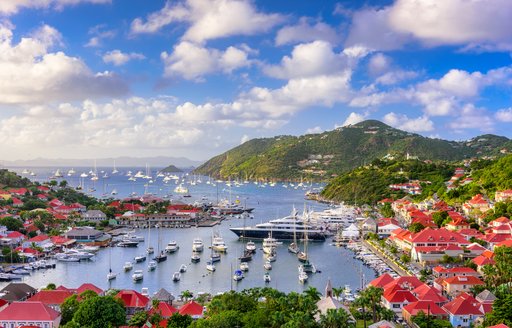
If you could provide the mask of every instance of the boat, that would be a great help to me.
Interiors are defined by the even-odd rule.
[[[137,247],[139,243],[138,241],[131,240],[127,240],[123,239],[117,243],[117,246],[122,247]]]
[[[220,254],[216,252],[212,252],[211,256],[210,257],[210,261],[213,262],[217,262],[221,260],[221,258]]]
[[[59,171],[61,170],[57,169],[54,175],[55,178],[62,178],[63,176],[63,174]]]
[[[116,279],[117,275],[117,273],[112,272],[111,268],[107,274],[107,280],[110,280],[108,281],[115,279]]]
[[[132,273],[132,278],[134,282],[142,281],[143,279],[143,271],[141,270],[135,270],[133,274]]]
[[[267,272],[263,275],[263,279],[265,283],[269,283],[271,282],[271,278],[269,273]]]
[[[281,218],[258,224],[254,226],[242,227],[234,227],[230,228],[231,231],[241,238],[258,239],[262,239],[267,238],[270,233],[272,233],[272,237],[278,240],[293,240],[294,230],[296,234],[302,234],[307,233],[309,241],[325,241],[327,232],[323,227],[317,228],[306,223],[304,219],[298,216],[297,212],[294,209],[291,215]]]
[[[254,253],[256,252],[256,244],[252,241],[250,241],[246,243],[245,250]]]
[[[111,195],[117,195],[118,193],[119,192],[115,189],[114,188],[111,192]]]
[[[293,254],[297,254],[300,250],[300,249],[297,243],[296,230],[296,228],[294,224],[293,231],[293,241],[288,247],[288,251]]]
[[[173,253],[177,251],[179,248],[179,247],[176,241],[172,240],[173,241],[169,241],[169,242],[165,248],[165,252],[169,253]]]
[[[344,300],[351,302],[353,302],[355,299],[354,294],[352,292],[350,285],[346,284],[344,288],[344,294],[343,296]]]
[[[149,222],[148,225],[148,239],[147,237],[148,242],[148,246],[146,250],[147,255],[148,254],[152,254],[154,253],[154,249],[150,242],[151,232],[151,222]]]
[[[300,262],[306,262],[308,259],[307,254],[305,252],[299,251],[299,253],[297,253],[297,257]]]
[[[160,242],[161,244],[160,235],[160,226],[158,226],[158,255],[152,259],[158,263],[162,262],[167,260],[167,256],[164,251],[160,251]]]
[[[144,255],[138,255],[140,256],[136,256],[134,259],[136,263],[140,263],[146,261],[146,256]]]
[[[13,269],[12,273],[18,275],[29,275],[31,274],[30,271],[27,270],[22,268],[18,268],[14,270]]]
[[[197,254],[195,253],[193,253],[191,257],[191,261],[192,263],[196,263],[200,262],[201,257]]]
[[[99,246],[85,245],[82,244],[78,246],[74,248],[74,249],[85,252],[94,253],[98,252],[100,249],[100,247]]]
[[[274,252],[270,254],[268,254],[267,259],[270,262],[275,262],[277,258],[277,254],[278,253]]]
[[[244,271],[245,272],[249,270],[249,266],[247,262],[244,262],[240,263],[240,270]]]
[[[72,168],[69,170],[68,171],[67,176],[72,176],[77,172]]]
[[[117,273],[115,273],[112,271],[111,256],[112,258],[111,252],[112,248],[110,246],[109,249],[109,271],[107,275],[107,280],[109,281],[115,279],[117,277]]]
[[[309,261],[308,252],[307,254],[308,246],[308,235],[306,232],[304,235],[304,249],[303,251],[298,253],[298,258],[303,264],[299,265],[299,272],[314,273],[316,273],[316,267]]]
[[[30,173],[29,172],[28,169],[23,169],[21,173],[22,174],[26,175]]]
[[[225,200],[221,202],[216,206],[211,207],[211,214],[216,216],[220,216],[239,215],[245,213],[251,213],[254,209],[255,208],[250,208],[242,207],[241,205],[233,203],[227,200]]]
[[[212,263],[214,262],[208,261],[206,265],[206,269],[211,272],[214,272],[216,269],[214,264]]]
[[[301,283],[303,283],[307,282],[308,278],[309,278],[307,273],[303,271],[302,270],[299,274],[298,278]]]
[[[271,265],[270,261],[266,261],[263,267],[264,267],[265,270],[270,270],[272,269],[272,265]]]
[[[80,262],[80,259],[76,257],[68,255],[62,253],[55,255],[55,259],[57,259],[57,261],[64,262]]]
[[[126,272],[132,270],[133,266],[132,262],[125,262],[125,263],[123,267],[124,271]]]
[[[183,184],[179,184],[174,190],[175,193],[179,194],[183,194],[188,195],[189,191],[187,187],[183,186]]]
[[[203,242],[201,238],[196,238],[193,240],[192,251],[195,252],[202,252],[204,248],[204,246]]]
[[[173,276],[172,274],[172,279],[175,283],[176,282],[180,281],[181,277],[181,273],[179,272],[174,272]]]
[[[128,233],[123,237],[123,240],[134,241],[140,242],[144,242],[145,240],[146,239],[142,236],[134,235],[136,234],[132,231]]]
[[[186,272],[187,270],[187,266],[184,264],[182,264],[179,269],[179,272],[182,273]]]
[[[157,262],[153,260],[151,260],[148,264],[148,271],[153,271],[155,270],[157,266]]]
[[[263,240],[263,242],[262,249],[265,254],[271,254],[276,252],[276,249],[279,244],[278,240],[272,237],[272,232],[270,232],[268,237]]]
[[[87,260],[92,258],[95,254],[75,249],[67,249],[62,253],[69,256],[75,257],[81,260]]]
[[[216,236],[214,236],[212,243],[212,249],[219,252],[226,252],[228,247],[226,246],[224,241],[222,237],[218,235]]]
[[[146,251],[148,255],[149,254],[153,254],[154,252],[154,248],[151,246],[149,246]]]
[[[247,262],[252,260],[252,255],[254,254],[250,251],[245,250],[243,255],[241,255],[238,259],[242,262]]]
[[[240,270],[235,270],[234,274],[233,275],[233,280],[235,281],[239,281],[243,279],[244,277],[243,272]]]

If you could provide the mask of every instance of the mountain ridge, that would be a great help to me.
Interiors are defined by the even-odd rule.
[[[194,170],[194,173],[209,175],[219,178],[264,179],[297,180],[301,178],[308,178],[318,180],[325,180],[379,158],[400,156],[408,158],[419,158],[423,160],[444,160],[453,161],[471,157],[496,156],[505,148],[507,152],[512,152],[512,141],[506,137],[487,134],[464,141],[451,141],[424,137],[420,135],[396,129],[376,120],[367,120],[359,123],[316,134],[308,134],[300,136],[281,135],[270,138],[261,138],[253,139],[212,158]]]

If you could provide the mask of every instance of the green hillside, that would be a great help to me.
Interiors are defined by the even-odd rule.
[[[481,136],[465,142],[459,142],[428,138],[396,129],[376,120],[370,120],[319,134],[311,134],[297,137],[293,136],[279,136],[271,138],[254,139],[213,158],[197,168],[193,173],[208,175],[219,178],[299,180],[304,179],[326,180],[357,167],[367,164],[375,159],[387,156],[396,159],[404,159],[408,154],[421,160],[459,160],[476,156],[496,156],[503,148],[512,151],[512,145],[509,139],[492,135]]]
[[[173,166],[172,164],[161,170],[162,173],[178,173],[183,172],[183,171],[174,165]]]

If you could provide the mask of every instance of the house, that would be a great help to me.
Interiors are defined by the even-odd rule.
[[[44,234],[41,234],[30,239],[26,240],[21,245],[25,248],[33,247],[33,245],[40,247],[46,250],[50,249],[54,246],[49,236]]]
[[[453,327],[468,327],[473,324],[476,319],[483,317],[483,314],[479,308],[480,304],[477,300],[470,295],[466,293],[462,293],[450,302],[444,305],[443,308],[449,315],[449,320]]]
[[[434,302],[430,301],[418,301],[409,304],[403,307],[402,314],[403,319],[407,322],[412,326],[412,317],[418,315],[421,311],[426,315],[432,316],[437,319],[448,319],[448,315],[447,312]]]
[[[32,326],[48,328],[52,328],[59,327],[61,317],[60,313],[48,306],[40,302],[13,302],[1,311],[0,312],[0,326],[6,328],[25,326]]]
[[[424,284],[412,290],[413,295],[416,296],[417,299],[421,301],[428,301],[433,302],[439,306],[441,306],[449,301],[448,300],[448,299],[439,293],[440,292],[433,287],[426,285],[428,284]]]
[[[115,297],[122,301],[126,309],[126,315],[130,316],[140,311],[147,311],[151,307],[151,303],[149,298],[143,295],[136,291],[132,290],[121,290]]]
[[[41,290],[27,300],[33,302],[40,302],[46,305],[55,310],[60,312],[60,307],[65,300],[67,298],[73,295],[74,293],[70,291],[64,290]]]
[[[396,326],[394,323],[386,320],[382,320],[380,321],[375,323],[368,326],[368,328],[395,328]]]
[[[463,210],[465,214],[469,216],[473,214],[484,213],[491,209],[491,204],[486,200],[485,200],[481,194],[477,194],[472,198],[470,200],[463,204]]]
[[[456,232],[441,228],[442,229],[437,229],[425,228],[425,229],[411,236],[411,243],[412,247],[411,252],[411,258],[419,262],[435,262],[440,260],[444,255],[457,256],[463,252],[462,247],[470,244],[465,238]]]
[[[495,295],[488,290],[487,289],[476,295],[475,299],[481,304],[480,310],[485,314],[491,311],[492,311],[492,307],[495,300],[497,299]]]
[[[102,296],[103,296],[105,292],[102,289],[91,283],[84,283],[76,289],[76,293],[79,295],[84,292],[87,291],[92,291],[96,293],[97,295]]]
[[[433,268],[433,273],[436,278],[447,278],[457,276],[472,276],[479,277],[480,275],[478,272],[471,268],[465,267],[458,267],[446,268],[441,266],[437,266]]]
[[[204,307],[200,304],[194,301],[190,301],[184,305],[179,309],[179,313],[182,315],[189,315],[194,319],[199,319],[203,317],[204,315]]]
[[[37,290],[29,285],[24,283],[10,283],[6,286],[0,290],[0,299],[5,300],[10,303],[18,301],[26,301],[30,297],[36,293],[37,293]]]
[[[81,215],[82,220],[89,221],[98,222],[103,221],[108,219],[106,214],[104,213],[100,210],[88,210],[88,211],[82,214]]]
[[[385,290],[382,296],[382,305],[386,308],[394,312],[399,318],[402,314],[402,309],[410,303],[416,302],[419,300],[408,290],[396,290],[390,289],[392,290]]]
[[[395,280],[394,279],[391,275],[387,274],[389,273],[384,273],[370,282],[369,285],[380,288],[382,288]]]
[[[479,285],[484,285],[484,282],[478,278],[474,276],[455,276],[444,279],[441,283],[442,291],[448,295],[455,296],[463,292],[469,292],[472,287]]]
[[[498,202],[505,202],[512,199],[512,189],[507,189],[509,190],[497,191],[496,190],[495,197],[495,201]]]
[[[339,301],[333,297],[333,292],[331,282],[329,278],[326,286],[324,295],[318,302],[317,300],[316,306],[318,310],[317,314],[315,315],[315,319],[318,321],[321,315],[325,315],[329,309],[337,310],[342,309],[348,314],[351,319],[351,321],[355,323],[357,321],[353,317],[349,309],[343,304]]]
[[[158,292],[153,295],[153,300],[158,300],[158,301],[167,303],[171,305],[175,298],[172,294],[165,289],[163,288],[161,288]]]
[[[150,316],[157,313],[165,319],[170,317],[175,313],[179,311],[174,307],[168,303],[164,302],[159,302],[156,308],[152,307],[149,313]]]
[[[104,246],[111,240],[111,236],[101,231],[92,228],[86,227],[75,227],[63,235],[67,238],[76,240],[77,243],[84,243],[92,245]]]
[[[377,230],[377,225],[376,221],[372,218],[368,218],[364,220],[361,227],[363,231],[367,232],[371,232],[375,233]]]
[[[391,232],[399,228],[400,228],[399,222],[395,219],[391,218],[383,218],[378,220],[377,227],[377,234],[381,237],[389,237],[391,234]]]
[[[21,243],[22,241],[26,239],[26,236],[23,234],[17,231],[13,231],[9,233],[8,233],[5,238],[11,239],[12,243],[17,245]]]

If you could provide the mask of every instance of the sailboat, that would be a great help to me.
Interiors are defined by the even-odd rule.
[[[116,168],[116,164],[114,159],[114,164],[113,169],[111,173],[113,174],[117,174],[119,172]]]
[[[304,232],[304,251],[299,253],[298,256],[299,261],[303,262],[303,264],[299,265],[299,272],[314,273],[316,272],[316,267],[311,263],[310,262],[307,254],[308,238],[307,229],[307,225]],[[307,211],[304,211],[304,219],[305,219],[307,215]]]
[[[160,226],[158,226],[158,254],[159,255],[155,256],[154,260],[158,263],[162,262],[167,260],[167,256],[165,252],[160,250]]]
[[[300,250],[297,243],[296,232],[296,224],[294,224],[293,229],[293,241],[288,247],[288,251],[294,254],[300,253],[299,252]],[[297,219],[296,216],[295,219]]]
[[[147,251],[146,249],[147,254],[152,254],[154,253],[154,249],[152,245],[151,247],[150,240],[151,232],[150,234],[151,228],[151,224],[152,223],[148,222],[148,244]]]
[[[111,248],[109,248],[109,274],[108,272],[107,277],[108,281],[115,279],[117,276],[117,274],[112,271],[111,264]]]
[[[253,252],[252,250],[249,250],[245,247],[243,247],[243,254],[238,258],[240,261],[241,262],[247,262],[252,260],[252,256]],[[245,232],[245,215],[244,217],[244,230]],[[242,240],[244,240],[244,233],[242,235]]]

